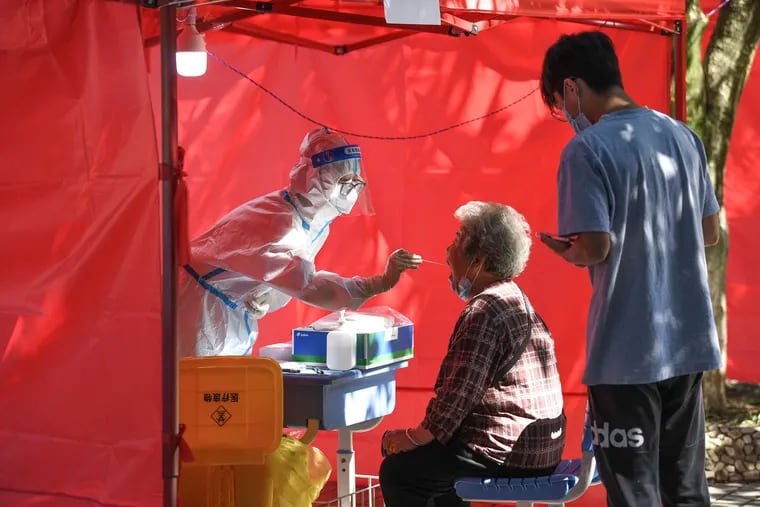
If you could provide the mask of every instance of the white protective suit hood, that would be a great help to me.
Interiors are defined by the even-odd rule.
[[[338,180],[342,177],[354,174],[360,176],[366,183],[366,177],[362,171],[360,150],[358,146],[350,144],[345,137],[326,128],[320,128],[309,132],[304,138],[299,149],[300,161],[290,170],[290,181],[288,193],[300,217],[311,227],[318,229],[331,221],[341,214],[372,214],[371,206],[367,197],[366,189],[359,191],[353,190],[353,195],[349,196],[354,206],[340,199]]]

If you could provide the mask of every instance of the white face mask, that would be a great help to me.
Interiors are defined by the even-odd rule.
[[[359,194],[359,190],[356,188],[352,188],[346,195],[342,195],[341,189],[341,185],[336,185],[330,195],[329,201],[341,214],[349,214],[358,200]]]

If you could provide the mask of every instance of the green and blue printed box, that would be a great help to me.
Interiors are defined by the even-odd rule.
[[[345,311],[332,313],[308,326],[292,329],[292,360],[317,365],[327,365],[327,336],[330,331],[335,329],[343,322],[354,323],[354,332],[356,339],[356,368],[367,369],[413,358],[414,340],[413,323],[403,315],[388,307],[363,308],[360,312]]]

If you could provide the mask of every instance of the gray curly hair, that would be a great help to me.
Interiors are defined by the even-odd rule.
[[[530,228],[524,217],[510,206],[491,202],[471,201],[457,208],[454,216],[462,223],[464,255],[469,259],[481,256],[485,258],[485,270],[510,280],[521,274],[525,268],[530,254],[531,240]]]

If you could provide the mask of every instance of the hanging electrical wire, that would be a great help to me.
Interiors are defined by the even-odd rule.
[[[239,75],[279,102],[286,108],[298,116],[307,121],[318,126],[326,127],[333,131],[355,138],[359,138],[390,141],[413,140],[434,136],[461,127],[465,125],[485,119],[498,114],[514,106],[536,93],[538,88],[534,88],[522,96],[504,106],[479,116],[438,129],[415,135],[399,136],[387,136],[359,133],[341,129],[331,125],[328,125],[305,114],[296,109],[275,93],[253,79],[245,73],[229,63],[211,51],[207,50],[208,54],[213,58],[233,72]]]

